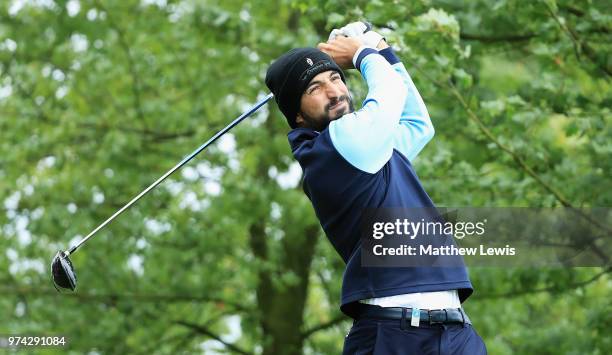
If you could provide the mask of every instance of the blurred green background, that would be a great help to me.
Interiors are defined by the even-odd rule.
[[[275,104],[265,107],[112,223],[72,257],[80,283],[75,294],[57,294],[50,280],[49,263],[55,252],[77,241],[268,91],[262,81],[270,61],[291,47],[317,45],[334,28],[364,17],[373,23],[397,49],[429,109],[437,134],[413,164],[429,194],[439,206],[609,207],[612,203],[611,48],[612,15],[610,1],[565,0],[365,1],[279,0],[275,1],[71,0],[5,0],[0,2],[0,201],[0,334],[63,334],[69,337],[69,346],[61,349],[21,349],[19,353],[158,354],[338,354],[351,324],[338,310],[343,263],[328,243],[299,184],[301,169],[292,159],[286,136],[288,126]],[[469,268],[476,293],[464,305],[492,354],[611,354],[612,284],[609,267],[596,268]],[[366,88],[357,73],[349,74],[349,85],[359,103]]]

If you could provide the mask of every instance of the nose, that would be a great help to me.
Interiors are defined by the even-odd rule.
[[[326,85],[326,91],[328,98],[339,97],[343,94],[342,93],[341,88],[337,85],[331,82]]]

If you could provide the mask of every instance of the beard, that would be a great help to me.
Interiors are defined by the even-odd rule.
[[[300,112],[306,123],[308,127],[320,132],[327,128],[332,121],[337,119],[345,115],[345,114],[354,112],[354,106],[353,101],[351,97],[347,95],[343,95],[339,97],[330,101],[324,108],[324,112],[321,116],[317,117],[310,116],[304,113],[305,112]],[[331,107],[346,101],[348,105],[348,110],[343,108],[342,110],[338,110],[332,117],[331,112]]]

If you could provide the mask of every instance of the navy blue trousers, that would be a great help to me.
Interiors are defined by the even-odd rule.
[[[365,318],[354,321],[352,328],[345,339],[343,355],[436,355],[482,355],[487,354],[486,345],[470,324],[436,324],[432,325],[421,323],[419,327],[411,327],[409,322],[405,329],[400,329],[400,320],[372,319]]]

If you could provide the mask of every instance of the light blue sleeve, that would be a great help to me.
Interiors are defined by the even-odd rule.
[[[351,164],[360,170],[370,173],[376,173],[385,165],[392,155],[401,114],[407,94],[407,90],[399,73],[380,55],[376,53],[370,53],[363,58],[358,66],[368,86],[368,93],[361,109],[340,118],[331,122],[328,128],[332,142],[337,151]]]
[[[399,73],[408,91],[404,106],[401,115],[399,127],[396,131],[393,139],[395,148],[399,151],[411,161],[413,160],[424,147],[432,138],[435,132],[434,128],[425,105],[421,97],[410,76],[401,62],[392,65],[396,72]]]

